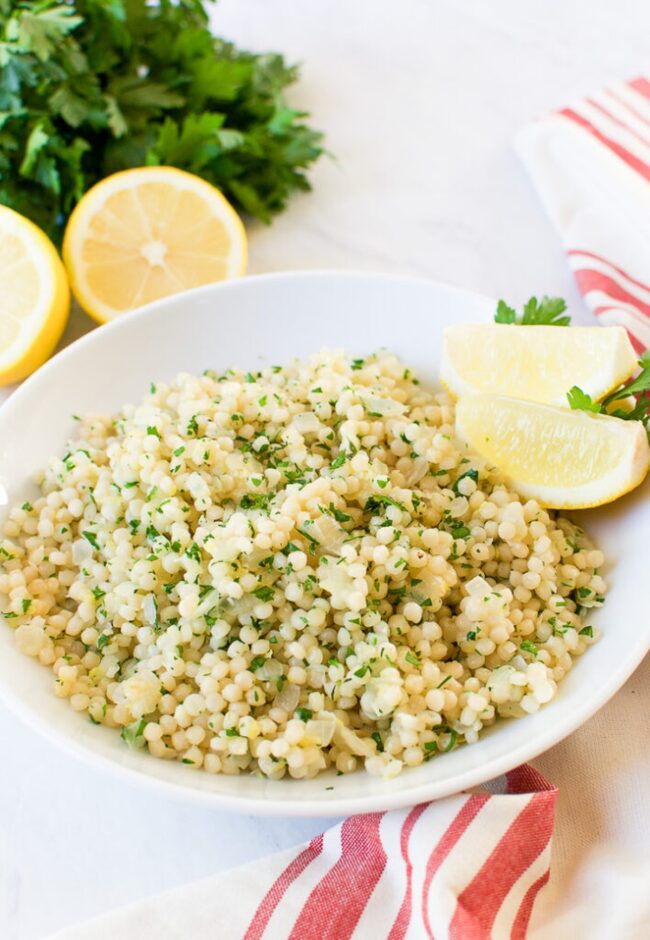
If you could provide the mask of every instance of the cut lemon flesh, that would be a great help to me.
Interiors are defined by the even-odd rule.
[[[502,471],[522,495],[538,500],[542,506],[557,508],[586,508],[610,502],[639,485],[650,467],[650,449],[646,432],[641,422],[621,420],[610,416],[571,410],[499,396],[466,396],[457,404],[456,417],[457,433],[475,451]]]
[[[39,367],[53,352],[66,324],[70,302],[68,283],[63,265],[54,246],[42,231],[30,221],[7,207],[0,206],[0,335],[0,385],[8,384],[22,379]]]
[[[127,311],[186,289],[240,275],[245,271],[247,248],[244,228],[234,209],[218,190],[199,177],[171,167],[143,167],[117,173],[103,180],[85,194],[71,215],[64,238],[63,255],[73,292],[81,306],[99,322],[106,322]]]
[[[443,385],[456,397],[479,392],[498,394],[567,407],[566,393],[576,384],[596,401],[624,382],[637,368],[637,357],[624,327],[573,327],[472,324],[448,327],[445,331],[440,376]]]

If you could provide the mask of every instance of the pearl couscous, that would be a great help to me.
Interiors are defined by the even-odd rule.
[[[477,737],[499,717],[531,714],[553,698],[561,680],[595,637],[585,615],[603,600],[602,555],[572,521],[519,497],[498,474],[454,438],[454,406],[446,394],[425,390],[397,358],[385,352],[352,361],[341,352],[324,351],[301,361],[252,373],[185,375],[153,387],[141,405],[124,407],[117,416],[84,417],[65,457],[52,459],[38,480],[41,496],[9,511],[0,548],[0,603],[19,649],[53,670],[55,693],[95,723],[118,729],[127,745],[213,773],[257,772],[274,779],[312,777],[329,767],[347,774],[362,764],[372,774],[388,778]]]

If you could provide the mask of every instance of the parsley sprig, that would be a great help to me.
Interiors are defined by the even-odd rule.
[[[566,302],[561,298],[544,296],[540,302],[533,295],[524,306],[522,314],[518,316],[515,310],[503,301],[499,300],[494,318],[495,322],[501,324],[569,326],[571,317],[562,315],[567,308]]]
[[[631,382],[616,389],[599,402],[595,402],[590,396],[577,386],[573,386],[567,394],[568,403],[572,409],[596,413],[604,413],[625,420],[637,420],[642,422],[650,436],[650,349],[647,349],[639,360],[640,372]],[[627,409],[616,407],[615,403],[631,397],[635,400],[632,407]]]
[[[321,135],[304,123],[305,113],[289,107],[284,96],[286,87],[295,82],[299,73],[278,54],[253,54],[212,36],[208,24],[208,0],[65,0],[23,0],[19,3],[0,2],[0,202],[28,216],[58,241],[71,209],[89,187],[109,173],[133,166],[167,164],[194,172],[220,188],[241,209],[265,221],[284,208],[292,192],[310,188],[305,171],[322,152]]]

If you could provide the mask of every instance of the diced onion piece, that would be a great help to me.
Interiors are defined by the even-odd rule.
[[[293,419],[293,425],[300,434],[316,433],[320,430],[321,424],[317,416],[312,412],[305,412],[296,415]]]
[[[83,539],[79,539],[72,543],[72,558],[75,565],[82,566],[92,558],[93,548],[87,540]]]
[[[402,415],[406,411],[406,407],[402,404],[392,399],[360,395],[360,399],[369,415],[378,415],[382,417],[392,417]]]
[[[256,677],[263,681],[276,681],[283,673],[283,667],[281,663],[273,659],[268,659],[260,668],[256,670]]]
[[[300,688],[296,685],[292,683],[285,683],[282,689],[275,698],[274,702],[274,706],[282,708],[291,713],[297,708],[300,700]]]
[[[413,459],[411,468],[405,479],[405,486],[410,487],[416,484],[428,473],[429,467],[429,462],[423,457],[420,456]]]
[[[349,728],[339,721],[334,732],[333,738],[337,746],[345,748],[355,755],[363,757],[372,757],[375,753],[375,749],[372,743],[362,738]]]
[[[317,718],[308,720],[306,724],[306,736],[318,746],[325,747],[331,743],[336,728],[337,720],[333,714],[325,712],[321,712]]]
[[[144,620],[152,626],[156,626],[158,619],[158,613],[155,595],[150,593],[145,596],[142,606]]]

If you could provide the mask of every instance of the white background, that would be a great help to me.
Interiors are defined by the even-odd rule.
[[[312,174],[314,193],[294,198],[290,210],[270,227],[250,226],[250,271],[332,267],[390,271],[425,275],[519,302],[535,292],[559,293],[580,305],[558,242],[511,148],[513,134],[527,121],[603,85],[641,73],[647,66],[650,8],[645,0],[390,0],[223,0],[213,15],[216,31],[254,49],[276,49],[303,63],[302,80],[291,101],[312,111],[312,122],[325,130],[333,159],[324,158]],[[5,940],[31,940],[83,918],[303,840],[321,829],[324,821],[259,820],[193,808],[106,778],[54,750],[0,707],[0,936]],[[644,800],[639,765],[629,791],[612,793],[612,805],[594,802],[593,828],[578,826],[567,802],[560,814],[563,835],[554,870],[562,864],[565,884],[579,880],[568,846],[584,839],[600,840],[613,859],[621,852],[631,861],[646,848],[620,809],[626,799]],[[580,789],[615,751],[614,715],[623,727],[650,680],[648,661],[601,717],[613,738],[596,743],[582,731],[537,764],[556,778],[570,757],[578,761]],[[84,316],[75,313],[68,337],[86,329]]]

